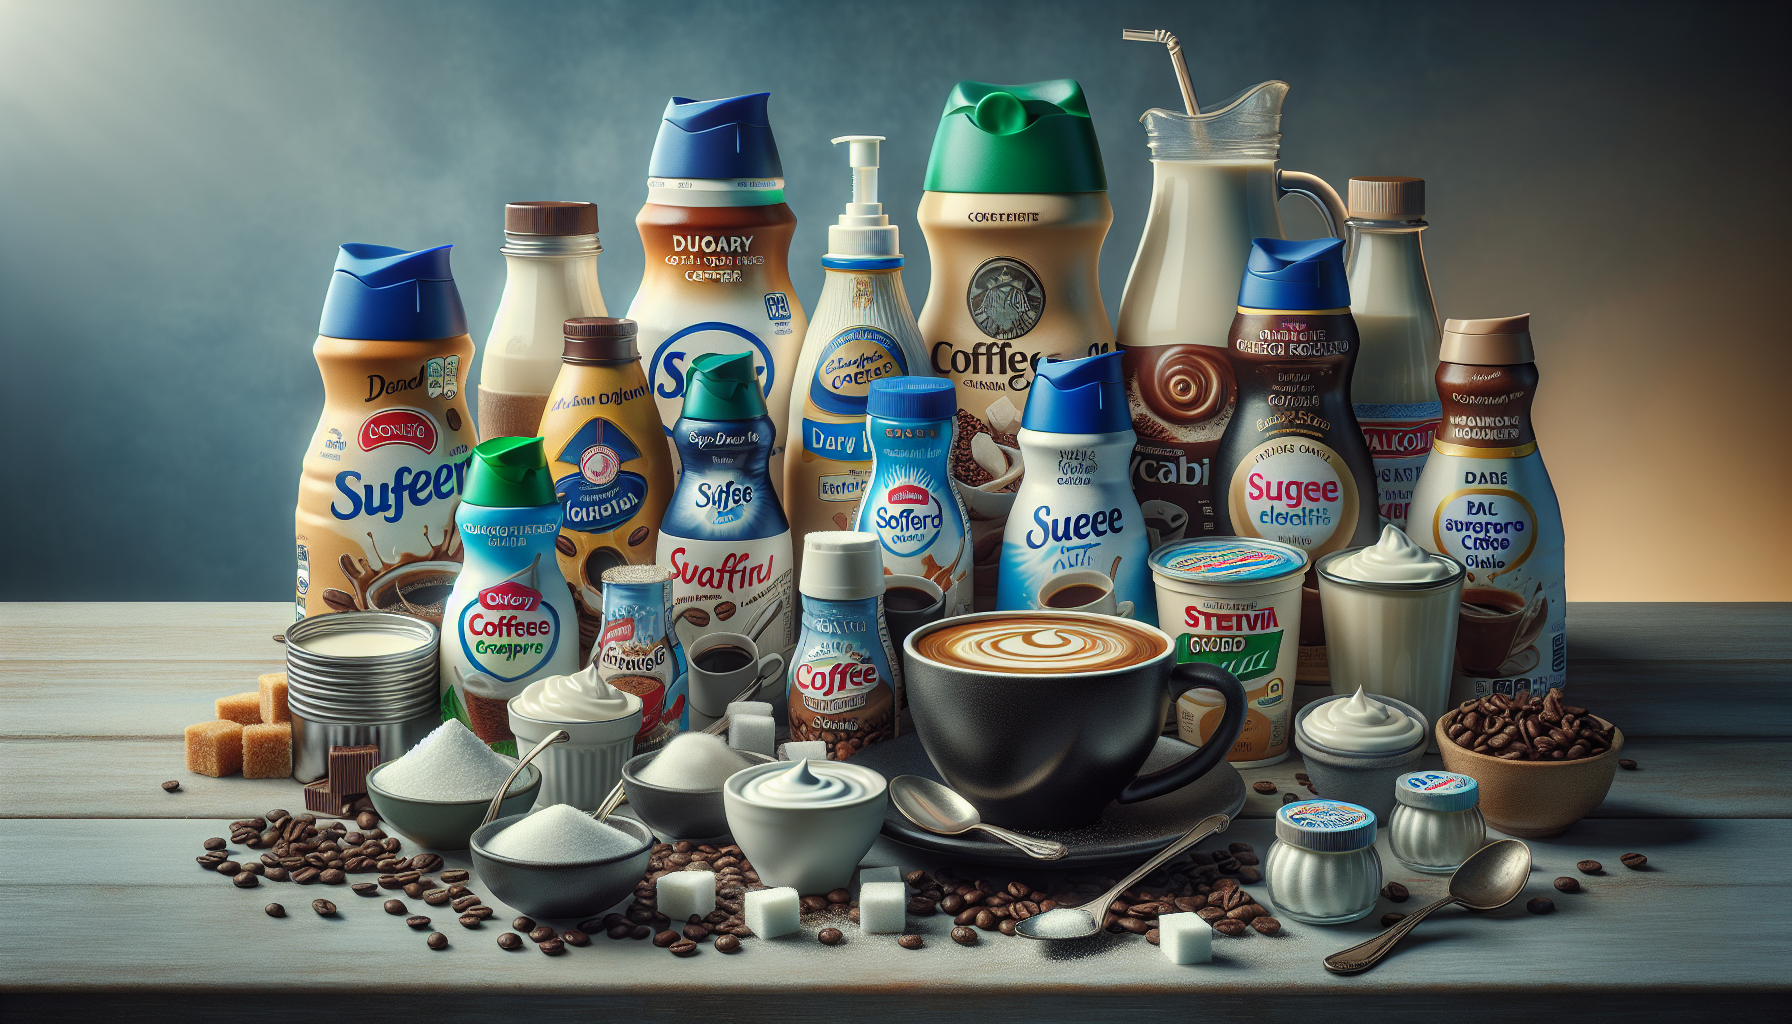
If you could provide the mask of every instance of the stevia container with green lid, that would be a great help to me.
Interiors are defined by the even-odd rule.
[[[1180,540],[1159,547],[1148,557],[1157,593],[1159,627],[1176,638],[1178,662],[1204,661],[1221,666],[1239,678],[1247,693],[1247,722],[1227,758],[1236,767],[1261,767],[1287,759],[1301,608],[1301,582],[1309,563],[1306,553],[1298,547],[1262,539],[1227,537]],[[1172,707],[1178,734],[1183,741],[1199,747],[1216,731],[1224,709],[1204,691],[1189,691]]]

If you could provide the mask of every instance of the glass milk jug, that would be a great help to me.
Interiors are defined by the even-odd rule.
[[[1343,237],[1347,215],[1339,195],[1314,174],[1278,169],[1280,110],[1290,85],[1270,80],[1195,115],[1154,108],[1144,114],[1155,178],[1148,220],[1123,294],[1116,339],[1123,352],[1128,399],[1138,436],[1131,473],[1152,545],[1214,533],[1210,472],[1213,453],[1231,415],[1235,386],[1225,349],[1252,238],[1285,238],[1277,201],[1287,194],[1302,194],[1319,208],[1333,237]]]

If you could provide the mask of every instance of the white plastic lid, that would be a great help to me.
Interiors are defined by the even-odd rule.
[[[883,136],[841,136],[831,140],[833,144],[849,143],[849,163],[853,172],[853,201],[845,205],[845,211],[828,230],[828,257],[875,258],[900,256],[898,227],[890,224],[878,199],[879,145]]]
[[[799,587],[802,596],[831,601],[864,600],[882,595],[886,590],[879,538],[870,532],[826,531],[806,534]]]
[[[1333,800],[1312,800],[1284,805],[1277,811],[1275,829],[1277,838],[1294,846],[1318,852],[1343,852],[1363,849],[1373,845],[1376,834],[1376,817],[1371,811],[1358,805]]]
[[[1465,810],[1478,805],[1478,783],[1473,777],[1444,771],[1430,770],[1403,775],[1395,782],[1395,795],[1398,803],[1420,809],[1450,812]]]

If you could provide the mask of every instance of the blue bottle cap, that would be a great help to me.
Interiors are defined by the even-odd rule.
[[[782,167],[767,113],[768,92],[711,100],[694,100],[674,96],[668,103],[650,159],[649,177],[691,179],[771,178],[782,177]]]
[[[1053,433],[1109,433],[1132,430],[1131,418],[1123,382],[1120,351],[1115,351],[1082,359],[1050,361],[1040,365],[1030,389],[1023,415],[1022,426],[1027,429]]]
[[[1344,242],[1339,239],[1287,240],[1259,238],[1253,240],[1237,304],[1243,308],[1282,311],[1314,311],[1346,308],[1351,304],[1343,252]]]
[[[873,381],[870,387],[866,410],[869,415],[892,419],[937,420],[954,418],[957,410],[955,385],[949,380],[926,377],[894,377]]]
[[[466,315],[449,265],[449,245],[413,252],[385,246],[351,243],[341,246],[328,289],[319,326],[320,336],[357,340],[434,340],[468,333]]]
[[[1465,810],[1478,805],[1478,783],[1473,777],[1439,770],[1428,770],[1403,775],[1395,782],[1395,794],[1397,803],[1421,809],[1450,812]]]
[[[1371,847],[1375,840],[1377,828],[1375,814],[1365,807],[1340,801],[1324,800],[1310,800],[1283,805],[1276,813],[1275,831],[1277,838],[1294,846],[1313,851],[1330,853],[1351,851]]]

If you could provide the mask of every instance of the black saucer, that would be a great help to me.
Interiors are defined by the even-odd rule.
[[[975,832],[960,836],[941,836],[916,827],[892,805],[887,808],[881,834],[897,842],[973,862],[1021,868],[1064,867],[1149,857],[1212,813],[1225,813],[1235,818],[1246,803],[1245,781],[1229,763],[1223,762],[1191,785],[1157,798],[1126,805],[1110,802],[1097,822],[1076,829],[1030,832],[1026,834],[1063,843],[1071,850],[1065,859],[1050,862],[1035,860],[1008,844]],[[908,773],[943,782],[914,733],[864,748],[852,761],[877,770],[888,779]],[[1161,736],[1141,772],[1155,770],[1185,756],[1192,748],[1178,740]]]

